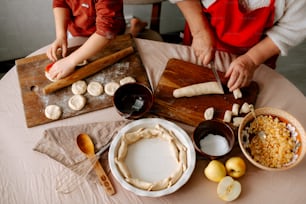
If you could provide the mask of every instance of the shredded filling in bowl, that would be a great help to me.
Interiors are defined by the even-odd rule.
[[[283,119],[275,116],[267,115],[258,115],[257,118],[248,123],[245,127],[242,132],[242,139],[244,148],[245,148],[255,161],[265,166],[272,168],[280,168],[284,167],[289,166],[296,161],[301,150],[301,146],[300,137],[294,126]]]

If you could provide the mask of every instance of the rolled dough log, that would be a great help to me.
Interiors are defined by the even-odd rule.
[[[217,83],[218,82],[212,81],[214,82],[207,82],[195,84],[179,88],[174,90],[173,92],[173,96],[176,98],[185,97],[189,97],[202,95],[211,94],[224,94],[223,90],[221,89]]]

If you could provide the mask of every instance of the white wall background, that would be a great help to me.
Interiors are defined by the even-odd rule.
[[[55,36],[54,31],[54,24],[52,10],[52,0],[1,0],[0,13],[0,61],[3,61],[23,57],[40,48],[52,42]],[[161,26],[160,31],[163,33],[178,31],[183,29],[184,24],[184,20],[180,12],[176,6],[167,2],[163,2],[161,18]],[[125,6],[125,16],[137,16],[144,20],[149,21],[151,13],[151,6]]]

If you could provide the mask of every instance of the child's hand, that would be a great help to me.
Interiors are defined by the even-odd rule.
[[[257,67],[256,65],[251,59],[248,55],[245,54],[240,56],[231,63],[230,66],[225,75],[225,77],[229,77],[228,83],[227,85],[230,91],[232,91],[238,88],[244,87],[250,84],[251,81],[253,77],[253,75]]]
[[[75,64],[71,62],[69,58],[67,57],[62,59],[61,59],[57,61],[57,62],[53,64],[52,69],[50,69],[49,74],[49,76],[53,79],[59,80],[60,79],[65,77],[69,75],[73,72],[74,72],[75,68]]]
[[[57,56],[56,54],[58,49],[61,49],[62,51],[62,57],[65,57],[67,53],[67,48],[68,44],[67,43],[67,39],[65,38],[59,38],[57,39],[52,43],[50,47],[47,51],[47,53],[46,53],[48,57],[51,61],[55,61],[58,60]]]
[[[215,40],[213,35],[209,32],[202,32],[195,35],[193,36],[192,47],[194,51],[196,56],[203,65],[207,65],[214,59],[215,53]]]

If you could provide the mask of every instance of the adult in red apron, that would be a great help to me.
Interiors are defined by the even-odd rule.
[[[276,0],[271,0],[269,6],[256,9],[252,11],[248,11],[239,4],[239,0],[216,0],[212,5],[207,8],[203,8],[203,13],[207,18],[216,37],[216,50],[223,51],[238,55],[242,55],[259,42],[265,37],[265,31],[273,26],[274,21],[275,9],[274,5]],[[183,44],[187,45],[191,45],[192,41],[191,33],[188,24],[186,24],[184,34]],[[277,55],[268,60],[265,64],[275,69],[275,66]]]

